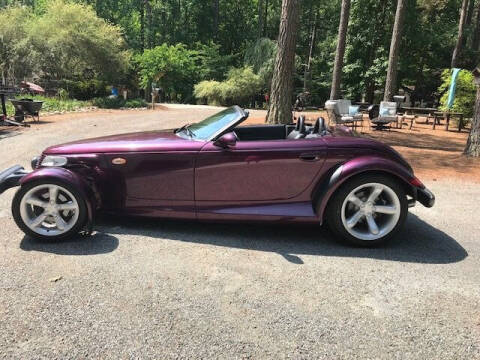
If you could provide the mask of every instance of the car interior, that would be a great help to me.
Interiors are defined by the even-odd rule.
[[[325,119],[323,117],[319,117],[313,126],[307,125],[305,121],[305,116],[301,115],[298,119],[296,124],[281,125],[264,125],[242,126],[235,128],[234,131],[239,141],[250,141],[273,140],[282,140],[289,139],[293,140],[318,138],[327,134],[327,128]]]

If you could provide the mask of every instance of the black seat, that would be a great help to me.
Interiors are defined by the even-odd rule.
[[[316,121],[314,126],[310,134],[307,135],[306,138],[315,138],[323,136],[326,132],[327,131],[325,119],[323,117],[319,117]]]
[[[295,129],[289,134],[288,133],[287,139],[300,139],[305,138],[306,134],[305,117],[304,115],[300,116],[297,122]]]

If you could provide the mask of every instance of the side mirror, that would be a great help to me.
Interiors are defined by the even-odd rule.
[[[235,146],[237,141],[237,139],[236,135],[232,132],[223,135],[214,142],[214,145],[218,147],[225,148],[230,148]]]

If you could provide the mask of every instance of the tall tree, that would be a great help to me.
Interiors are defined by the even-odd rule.
[[[309,49],[308,57],[306,66],[305,66],[303,91],[306,92],[310,90],[309,87],[311,80],[311,70],[313,55],[313,53],[315,45],[317,28],[317,24],[318,12],[315,12],[314,18],[313,22],[311,26],[311,33]]]
[[[296,41],[299,12],[301,0],[282,0],[282,6],[278,40],[278,49],[275,61],[272,80],[270,104],[267,116],[267,122],[274,124],[287,124],[291,122],[292,106],[293,81]]]
[[[265,37],[264,36],[264,0],[258,0],[258,23],[257,38]]]
[[[341,75],[342,75],[343,67],[347,33],[350,10],[351,2],[350,0],[342,0],[341,13],[339,28],[338,33],[338,39],[333,72],[332,80],[332,84],[330,98],[332,100],[338,99],[340,95]]]
[[[219,0],[214,0],[213,3],[213,38],[216,39],[218,38],[219,22]]]
[[[476,157],[480,157],[480,72],[478,68],[474,72],[475,80],[477,88],[475,107],[474,115],[472,121],[472,127],[468,138],[466,147],[464,153],[469,156]]]
[[[142,54],[145,48],[145,1],[147,0],[140,0],[139,3],[140,23],[140,49]]]
[[[460,18],[459,23],[457,40],[456,45],[453,52],[451,64],[451,67],[454,68],[459,66],[459,61],[462,48],[464,41],[464,36],[466,24],[466,20],[468,9],[468,0],[463,0],[462,5],[460,9]]]
[[[468,7],[468,11],[466,17],[466,25],[469,26],[472,24],[474,9],[475,11],[475,0],[469,0]]]
[[[403,26],[405,15],[406,7],[405,0],[398,0],[392,37],[390,48],[389,59],[386,82],[385,84],[384,101],[391,101],[395,92],[397,89],[398,63],[399,54],[402,35]]]
[[[472,48],[475,52],[476,51],[480,50],[480,1],[477,2],[476,16],[474,30],[472,40]]]

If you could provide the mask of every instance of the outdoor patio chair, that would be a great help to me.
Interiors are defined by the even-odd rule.
[[[377,129],[390,128],[392,122],[398,123],[397,108],[398,104],[395,102],[386,102],[384,101],[380,103],[379,113],[378,117],[371,120],[372,123]]]
[[[326,108],[330,123],[346,125],[351,125],[355,129],[357,125],[357,122],[363,122],[363,114],[359,111],[360,107],[358,106],[352,106],[351,100],[330,100],[325,103],[325,108]]]

